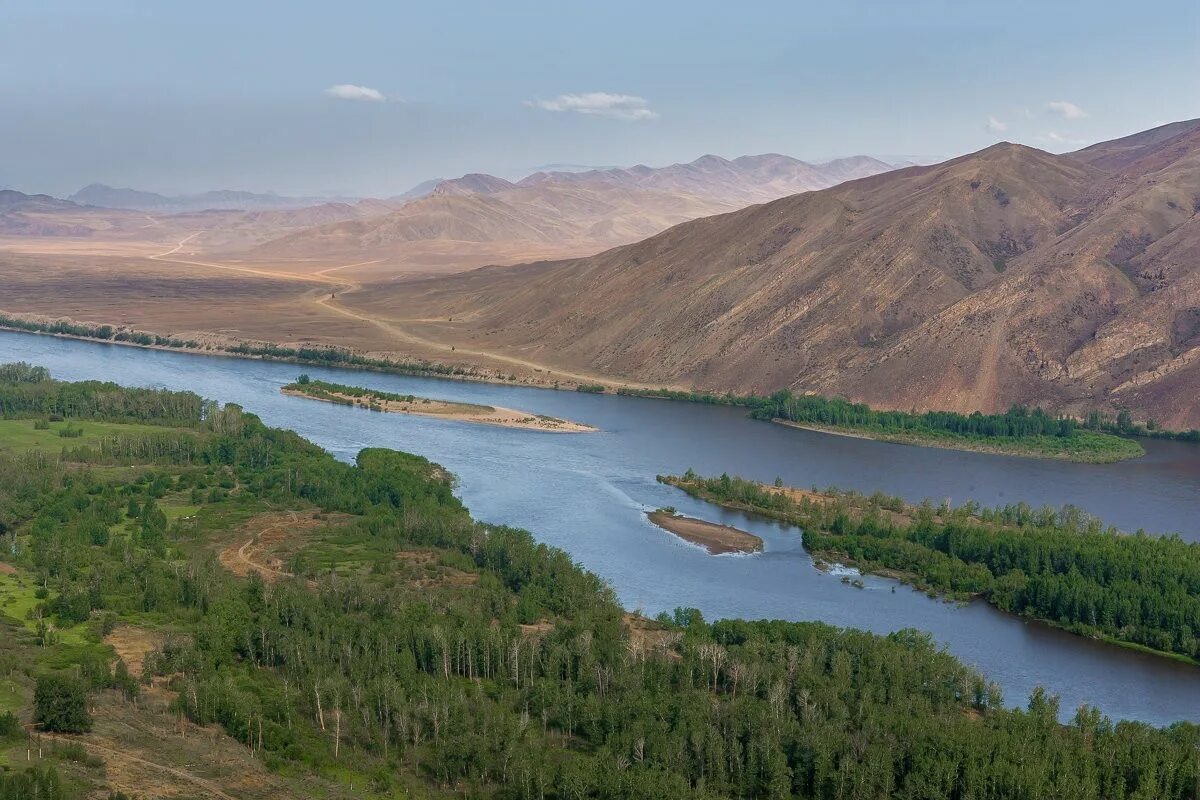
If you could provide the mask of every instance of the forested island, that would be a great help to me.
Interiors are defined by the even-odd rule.
[[[1194,798],[1200,775],[1200,727],[1182,722],[1165,729],[1107,719],[1085,706],[1062,725],[1057,700],[1038,690],[1020,710],[1008,709],[997,689],[915,630],[883,636],[816,623],[706,621],[691,609],[649,620],[624,612],[602,581],[523,531],[475,522],[453,494],[449,475],[425,458],[370,448],[348,465],[292,433],[268,427],[252,414],[184,392],[53,381],[40,367],[0,367],[0,786],[0,798],[146,797],[187,793],[224,797],[641,799],[794,798]],[[1134,575],[1129,587],[1151,586],[1154,576]]]
[[[1082,634],[1200,664],[1200,545],[1172,536],[1121,533],[1073,507],[1033,509],[1022,503],[986,509],[973,502],[954,508],[945,503],[936,507],[928,501],[914,507],[899,498],[833,490],[818,492],[764,484],[726,475],[708,479],[689,471],[683,476],[660,476],[660,480],[704,500],[768,516],[802,528],[804,546],[815,558],[834,560],[898,578],[920,589],[961,599],[980,596],[1001,610],[1034,618]]]
[[[494,406],[442,400],[314,380],[302,373],[296,382],[284,386],[281,391],[285,394],[390,413],[400,413],[507,427],[545,431],[574,433],[593,432],[597,428],[549,416]]]
[[[1096,463],[1109,463],[1143,456],[1146,450],[1131,436],[1143,436],[1200,442],[1200,430],[1180,433],[1160,430],[1156,425],[1135,425],[1127,411],[1113,418],[1095,412],[1082,421],[1066,415],[1051,415],[1042,409],[1014,406],[1003,414],[883,411],[842,399],[781,391],[765,396],[660,390],[620,389],[619,394],[677,400],[707,404],[744,406],[754,418],[822,432],[847,434],[885,441],[944,448]]]

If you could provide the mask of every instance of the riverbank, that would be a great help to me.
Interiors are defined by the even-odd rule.
[[[350,406],[388,413],[397,413],[520,429],[560,433],[585,433],[598,431],[595,427],[558,418],[504,407],[458,402],[393,393],[308,380],[302,376],[301,381],[282,387],[281,392],[286,395]]]
[[[990,509],[971,503],[954,509],[948,503],[911,505],[896,497],[830,490],[817,493],[780,486],[767,486],[735,477],[703,478],[690,471],[683,476],[658,476],[658,480],[708,502],[776,519],[801,529],[803,545],[813,558],[832,561],[902,581],[930,595],[962,601],[980,597],[1001,611],[1045,623],[1071,633],[1192,664],[1200,660],[1193,615],[1200,610],[1200,593],[1193,589],[1200,574],[1200,545],[1172,537],[1128,536],[1071,507],[1034,509],[1022,503]]]
[[[141,349],[230,358],[288,363],[306,366],[322,366],[388,374],[413,376],[572,391],[578,388],[573,381],[552,381],[534,376],[521,377],[495,369],[483,369],[470,364],[448,364],[425,359],[399,360],[334,346],[313,346],[293,347],[266,341],[243,339],[222,334],[206,333],[187,339],[107,324],[80,322],[67,318],[54,318],[37,315],[19,315],[0,311],[0,330]]]
[[[292,346],[260,341],[242,340],[222,334],[196,334],[196,339],[184,339],[110,325],[0,312],[0,330],[184,353],[265,360],[302,365],[321,366],[394,374],[582,392],[746,407],[754,417],[813,431],[908,445],[1013,456],[1064,460],[1082,463],[1111,463],[1141,457],[1146,451],[1132,436],[1200,442],[1200,432],[1150,431],[1136,425],[1128,437],[1076,426],[1072,436],[1049,435],[1012,437],[966,435],[937,430],[889,430],[791,420],[769,414],[771,398],[752,395],[721,394],[646,387],[614,382],[600,383],[550,379],[527,373],[521,375],[465,364],[449,364],[425,360],[394,360],[390,354],[371,354],[333,346]],[[802,396],[809,401],[842,402],[814,396]],[[874,412],[894,415],[902,412]],[[935,412],[944,417],[950,412]]]
[[[761,552],[763,548],[763,540],[759,537],[736,528],[676,514],[672,510],[660,509],[655,511],[647,512],[647,517],[656,525],[686,541],[705,547],[710,554],[715,555],[731,553],[752,553]]]
[[[789,427],[826,434],[915,446],[949,449],[1009,456],[1066,460],[1081,463],[1113,463],[1145,456],[1145,449],[1135,440],[1114,435],[1089,431],[1078,431],[1070,437],[1040,436],[1009,439],[959,436],[935,431],[891,432],[851,426],[832,426],[795,422],[775,417],[772,422]]]

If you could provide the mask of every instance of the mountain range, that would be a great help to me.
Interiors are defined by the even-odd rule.
[[[541,257],[594,253],[605,248],[640,240],[681,222],[796,193],[826,187],[848,179],[890,170],[890,165],[862,155],[815,166],[786,156],[771,154],[727,160],[714,155],[657,169],[641,166],[628,169],[540,172],[514,182],[488,174],[474,173],[414,189],[421,194],[389,214],[369,219],[343,220],[297,232],[260,246],[248,255],[257,258],[332,257],[399,259],[416,242],[492,243],[498,246],[472,248],[480,264],[534,248]]]
[[[425,337],[623,379],[717,390],[769,391],[781,388],[843,396],[885,407],[1000,410],[1017,401],[1076,411],[1129,407],[1172,427],[1197,427],[1200,417],[1200,120],[1176,123],[1060,156],[1009,142],[936,165],[901,169],[678,225],[651,238],[585,258],[488,269],[357,293],[352,301],[378,317],[458,320],[419,327]]]
[[[178,213],[214,210],[289,209],[328,203],[334,198],[300,197],[289,197],[268,193],[257,193],[233,190],[217,190],[189,195],[170,196],[129,188],[117,188],[95,182],[66,198],[78,204],[108,208],[164,213]],[[352,201],[357,198],[336,198],[337,201]]]
[[[829,187],[845,181],[868,176],[893,169],[892,165],[867,156],[844,158],[820,164],[812,164],[779,154],[764,154],[738,157],[732,160],[713,155],[705,155],[689,163],[653,168],[641,165],[635,167],[580,171],[545,171],[532,174],[517,183],[521,186],[532,186],[547,183],[563,183],[635,187],[717,198],[723,201],[743,205],[769,201],[793,194]]]

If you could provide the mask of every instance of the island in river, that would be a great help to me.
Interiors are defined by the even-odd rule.
[[[671,509],[660,509],[647,513],[648,518],[656,525],[689,542],[705,547],[710,554],[716,555],[728,553],[750,553],[761,552],[763,548],[763,540],[759,537],[739,529],[677,514]]]
[[[443,400],[313,380],[302,374],[297,381],[281,388],[284,394],[391,413],[402,413],[505,427],[553,432],[574,433],[595,432],[598,428],[555,417],[495,406]]]
[[[989,509],[972,502],[954,509],[948,503],[911,505],[900,498],[831,489],[821,494],[727,476],[706,479],[689,470],[684,476],[658,476],[658,480],[707,501],[777,519],[800,528],[805,549],[815,558],[852,565],[863,571],[888,575],[929,593],[964,600],[980,596],[999,610],[1042,621],[1078,634],[1200,665],[1200,544],[1170,536],[1128,535],[1073,507],[1034,509],[1022,502]]]

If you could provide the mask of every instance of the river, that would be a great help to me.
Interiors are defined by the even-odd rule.
[[[1200,445],[1147,441],[1145,458],[1116,464],[1094,465],[921,448],[811,432],[748,419],[742,409],[354,371],[176,353],[0,331],[0,362],[23,360],[47,366],[60,380],[105,379],[128,385],[187,389],[216,400],[239,403],[272,425],[291,428],[344,460],[366,446],[382,446],[418,453],[445,466],[458,477],[458,493],[478,519],[526,528],[610,582],[625,607],[651,615],[680,606],[698,607],[707,618],[732,617],[821,621],[884,633],[907,627],[920,628],[1000,685],[1009,704],[1021,705],[1038,684],[1061,697],[1064,718],[1085,702],[1111,716],[1164,724],[1183,719],[1200,722],[1200,668],[1096,642],[1000,613],[981,601],[961,606],[934,600],[885,578],[867,577],[861,590],[815,569],[796,530],[702,503],[655,481],[655,475],[693,469],[702,474],[728,473],[804,487],[832,485],[923,499],[997,503],[1074,504],[1124,529],[1177,533],[1200,541]],[[302,371],[322,379],[426,396],[511,407],[596,425],[599,434],[555,434],[374,412],[281,395],[278,389]],[[765,539],[761,554],[712,556],[649,523],[643,510],[670,504],[686,514],[747,529]]]

